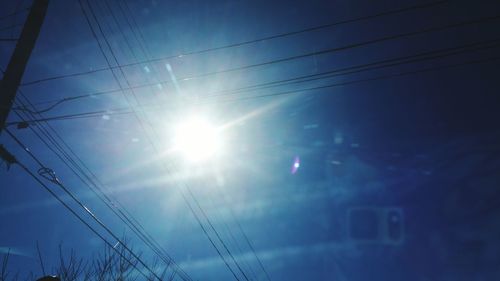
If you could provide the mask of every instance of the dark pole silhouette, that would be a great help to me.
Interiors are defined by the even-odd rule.
[[[25,23],[24,26],[6,70],[0,83],[0,133],[1,133],[11,108],[27,64],[39,34],[48,6],[49,0],[35,0],[31,8]]]

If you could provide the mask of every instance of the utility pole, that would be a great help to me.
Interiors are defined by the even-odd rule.
[[[0,134],[1,134],[10,111],[23,76],[24,72],[32,51],[34,47],[47,11],[49,0],[34,0],[31,8],[21,33],[2,80],[0,82]]]

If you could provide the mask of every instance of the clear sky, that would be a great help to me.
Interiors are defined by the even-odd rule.
[[[45,20],[25,72],[7,127],[63,184],[119,237],[127,237],[129,245],[149,263],[156,255],[112,212],[117,209],[130,215],[194,280],[381,280],[498,280],[500,227],[493,220],[500,197],[498,189],[500,97],[499,71],[500,11],[498,1],[371,1],[367,0],[301,1],[270,1],[50,0]],[[72,249],[86,260],[104,248],[104,243],[17,165],[8,169],[0,168],[0,253],[11,252],[11,269],[41,274],[36,248],[37,240],[48,272],[59,260],[59,244],[67,254]],[[0,40],[19,37],[31,1],[0,0]],[[94,226],[114,246],[118,241],[94,222],[59,186],[42,177],[38,178]],[[40,166],[3,131],[0,142],[37,176]],[[0,41],[0,67],[5,71],[16,42]],[[15,122],[30,120],[28,128],[18,129]]]

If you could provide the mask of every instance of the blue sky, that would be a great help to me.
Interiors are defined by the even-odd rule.
[[[22,93],[40,111],[65,98],[84,96],[59,103],[36,119],[57,117],[48,123],[61,138],[56,141],[69,153],[74,153],[101,182],[103,191],[126,208],[194,280],[234,280],[181,195],[188,186],[194,195],[187,200],[192,204],[199,201],[198,217],[205,213],[251,280],[267,279],[245,239],[246,235],[272,280],[459,280],[493,280],[499,277],[492,264],[499,261],[493,253],[500,245],[492,242],[499,229],[491,220],[499,194],[494,169],[498,167],[499,119],[498,48],[499,31],[498,4],[493,1],[444,1],[436,5],[269,40],[195,54],[189,53],[428,3],[416,1],[94,1],[81,1],[90,17],[89,2],[105,35],[105,41],[93,17],[89,18],[106,55],[102,54],[77,1],[52,0],[36,45],[23,78]],[[102,248],[104,244],[16,165],[9,170],[0,169],[0,252],[12,249],[12,268],[40,272],[36,257],[35,241],[39,242],[48,266],[57,263],[59,243],[86,258]],[[128,236],[132,247],[149,259],[154,255],[31,130],[8,127],[73,192],[119,236]],[[175,127],[195,114],[214,124],[224,141],[217,156],[201,163],[190,163],[173,151]],[[352,237],[350,211],[366,207],[381,216],[394,209],[404,216],[403,243],[380,237],[368,243]],[[408,56],[469,45],[456,54],[310,81],[236,92],[240,88]],[[271,64],[267,62],[413,32],[456,24],[465,24]],[[40,167],[3,132],[0,142],[34,172]],[[1,15],[11,13],[32,2],[1,0]],[[6,69],[14,44],[0,41],[0,67]],[[24,22],[25,13],[0,21],[1,27]],[[58,120],[61,115],[99,112],[82,118]],[[19,28],[0,31],[0,38],[17,37]],[[297,158],[301,163],[296,173],[289,172]],[[484,246],[467,249],[472,240]],[[36,132],[43,123],[35,121],[31,126]],[[58,194],[64,195],[58,187],[45,180]],[[21,120],[11,112],[8,122]],[[460,264],[470,265],[465,274]],[[87,73],[64,78],[60,75]],[[105,55],[114,69],[108,69]],[[132,91],[119,89],[138,86]],[[226,254],[232,268],[237,269]],[[215,232],[208,232],[217,241]]]

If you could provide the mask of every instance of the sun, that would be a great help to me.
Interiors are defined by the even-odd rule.
[[[221,138],[218,129],[205,119],[198,117],[193,117],[181,122],[178,126],[175,127],[174,138],[174,148],[187,160],[191,162],[199,162],[209,159],[217,153],[221,146]]]

